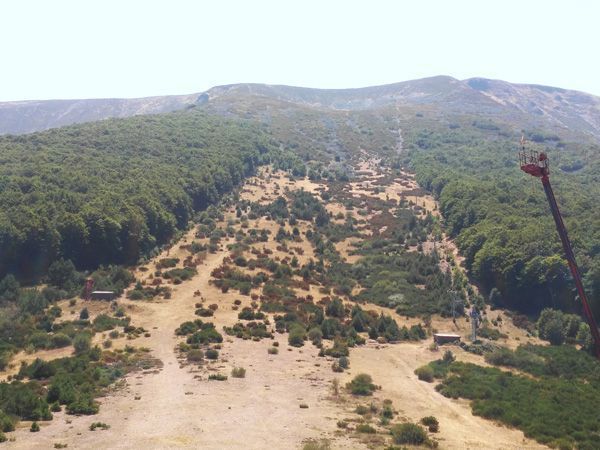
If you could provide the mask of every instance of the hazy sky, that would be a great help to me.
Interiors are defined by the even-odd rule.
[[[600,1],[472,0],[355,1],[301,0],[194,1],[64,0],[0,0],[0,101],[28,99],[115,97],[131,97],[199,92],[216,85],[240,82],[256,82],[328,88],[361,87],[443,74],[462,79],[479,76],[517,82],[544,84],[581,90],[600,95]]]

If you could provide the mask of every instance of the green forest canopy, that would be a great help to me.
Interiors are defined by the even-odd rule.
[[[276,148],[270,136],[258,125],[245,121],[225,119],[190,110],[170,114],[117,119],[72,126],[21,136],[0,137],[0,277],[12,272],[21,278],[34,279],[45,272],[49,264],[59,256],[74,262],[78,269],[94,268],[107,263],[131,264],[144,254],[168,240],[176,230],[185,228],[193,213],[216,201],[266,160],[268,153]]]
[[[418,182],[436,195],[450,235],[455,237],[470,273],[487,290],[499,288],[502,305],[530,313],[537,313],[546,306],[576,311],[574,287],[547,202],[540,182],[520,172],[516,158],[521,130],[500,122],[484,128],[471,117],[461,116],[450,121],[413,117],[404,124],[404,134],[408,155],[405,161],[415,168]],[[596,314],[600,314],[600,209],[596,206],[600,194],[600,152],[596,144],[567,137],[563,140],[555,135],[538,131],[528,133],[525,129],[525,135],[535,141],[529,146],[547,152],[551,160],[551,180],[580,266],[584,274],[587,291],[592,298]],[[581,169],[573,171],[573,161],[580,161]]]

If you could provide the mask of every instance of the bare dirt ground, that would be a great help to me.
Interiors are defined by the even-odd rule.
[[[468,403],[464,401],[445,398],[434,390],[435,385],[419,381],[413,372],[415,368],[440,357],[440,353],[427,350],[428,342],[379,346],[372,343],[352,351],[350,371],[344,374],[346,380],[361,372],[369,373],[382,388],[375,396],[391,399],[400,415],[414,422],[425,416],[434,415],[440,422],[440,431],[435,438],[439,440],[439,449],[495,449],[499,450],[536,449],[548,448],[525,438],[522,432],[504,427],[472,415]],[[458,348],[452,348],[458,359],[474,362],[471,354],[464,353]]]
[[[29,433],[29,423],[22,422],[17,431],[8,435],[16,440],[3,444],[10,449],[53,448],[54,444],[67,444],[69,448],[133,448],[282,449],[301,448],[307,439],[328,439],[334,449],[367,449],[366,441],[338,430],[337,420],[353,417],[352,409],[361,401],[346,395],[336,399],[331,398],[332,379],[339,378],[341,387],[357,373],[369,373],[381,388],[374,398],[391,400],[400,417],[417,422],[422,416],[435,415],[440,422],[440,432],[436,435],[441,449],[536,449],[544,447],[524,438],[523,433],[472,415],[468,403],[445,398],[435,391],[434,385],[419,381],[414,373],[416,368],[442,355],[429,350],[430,341],[380,345],[373,341],[351,350],[349,370],[342,374],[331,372],[332,359],[317,357],[318,349],[309,343],[300,349],[287,346],[287,335],[275,334],[280,354],[272,355],[267,352],[273,341],[267,339],[257,342],[224,336],[220,358],[200,368],[180,362],[176,349],[181,340],[173,332],[183,321],[194,320],[195,303],[218,304],[213,320],[218,331],[237,322],[237,312],[231,308],[235,299],[243,300],[239,308],[250,305],[250,298],[233,291],[224,293],[209,282],[212,270],[220,266],[229,254],[226,245],[235,241],[231,238],[221,242],[221,249],[207,256],[192,279],[174,287],[171,300],[131,301],[121,297],[118,301],[132,318],[132,323],[149,331],[150,335],[131,342],[115,341],[115,346],[134,345],[147,347],[163,364],[162,369],[133,374],[125,379],[124,385],[102,399],[99,415],[77,417],[56,413],[52,422],[42,422],[40,433]],[[285,192],[285,188],[319,192],[325,186],[307,180],[291,181],[281,173],[262,172],[250,179],[242,189],[242,198],[266,204]],[[395,181],[392,188],[375,194],[372,182],[381,178],[376,160],[362,161],[358,168],[370,179],[350,187],[350,194],[383,199],[387,195],[402,198],[404,190],[415,191],[414,178],[408,173]],[[137,278],[148,281],[157,261],[167,256],[183,259],[189,254],[179,245],[195,240],[193,228],[180,242],[135,273]],[[275,222],[259,219],[251,222],[253,227],[269,229],[272,234],[268,243],[252,245],[255,249],[268,248],[278,258],[290,256],[271,240],[279,227]],[[455,326],[450,320],[433,317],[432,328],[469,334],[469,324],[460,318]],[[502,331],[510,336],[504,343],[514,347],[529,340],[522,330],[512,326],[506,317]],[[247,370],[245,378],[229,378],[225,381],[208,381],[208,373],[230,374],[232,367],[243,367]],[[373,305],[363,305],[367,309],[392,315],[400,326],[418,323],[419,319],[405,319],[391,310]],[[348,262],[355,263],[359,258],[349,254],[356,237],[338,243],[336,248]],[[49,358],[65,356],[65,348],[56,354],[18,355],[15,367],[38,356]],[[306,241],[296,244],[304,253],[297,258],[303,263],[315,255],[312,246]],[[483,364],[483,358],[452,348],[458,359]],[[415,200],[429,211],[438,212],[434,199],[424,196]],[[89,431],[92,422],[106,422],[111,428],[106,431]],[[455,245],[445,238],[443,250],[458,256]],[[100,302],[89,308],[93,316],[108,307]],[[317,300],[324,296],[312,284],[308,292]],[[334,213],[347,211],[338,203],[327,208]],[[235,211],[229,210],[222,225],[235,218]],[[493,318],[502,311],[489,312]],[[83,303],[78,301],[76,311]]]

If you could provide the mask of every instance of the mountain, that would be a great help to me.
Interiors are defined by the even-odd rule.
[[[112,117],[124,117],[173,111],[195,105],[208,105],[215,110],[226,112],[233,106],[247,101],[258,107],[264,107],[264,100],[277,103],[277,108],[285,108],[285,103],[309,108],[343,110],[370,110],[396,106],[415,106],[437,109],[444,112],[475,114],[480,116],[503,119],[529,128],[554,126],[567,131],[582,132],[600,139],[600,97],[577,91],[539,85],[510,83],[503,81],[478,78],[459,80],[446,75],[379,86],[351,89],[319,89],[267,84],[237,84],[214,87],[205,92],[188,95],[125,99],[63,100],[15,102],[0,103],[0,134],[21,134],[76,123],[94,121]]]
[[[22,134],[54,128],[77,123],[89,122],[116,117],[128,117],[136,115],[153,114],[179,110],[197,101],[197,95],[162,96],[131,99],[95,99],[73,100],[21,101],[0,103],[0,134]]]
[[[439,76],[386,85],[353,89],[315,89],[276,85],[252,84],[237,84],[212,88],[206,93],[210,102],[226,103],[242,97],[266,97],[310,107],[345,110],[367,110],[393,106],[418,106],[438,108],[445,112],[474,114],[500,118],[533,126],[556,126],[566,130],[585,133],[600,138],[600,97],[577,91],[540,85],[508,83],[504,81],[479,78],[460,80],[447,76]]]

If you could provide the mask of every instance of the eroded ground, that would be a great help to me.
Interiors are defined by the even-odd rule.
[[[320,350],[308,340],[300,347],[288,345],[288,333],[274,331],[277,313],[266,311],[266,328],[274,338],[244,339],[223,332],[240,321],[238,315],[245,307],[257,312],[263,304],[276,301],[264,293],[264,284],[252,284],[245,294],[234,286],[224,289],[220,271],[229,269],[250,277],[268,270],[247,263],[265,257],[282,264],[300,267],[319,260],[317,246],[307,238],[307,232],[316,230],[312,220],[297,220],[295,225],[261,215],[254,217],[232,204],[223,208],[222,217],[216,220],[215,228],[224,232],[218,239],[195,226],[182,240],[134,273],[144,287],[157,283],[157,262],[165,258],[178,258],[177,268],[190,264],[198,273],[179,285],[163,278],[159,282],[172,288],[171,299],[131,300],[124,296],[117,300],[137,326],[148,332],[132,342],[123,337],[112,340],[113,348],[121,348],[128,344],[147,347],[163,367],[131,374],[122,386],[101,399],[100,413],[92,416],[69,416],[60,411],[51,422],[43,422],[40,433],[29,433],[30,422],[23,421],[15,432],[6,434],[15,441],[4,443],[7,448],[52,448],[56,444],[66,444],[70,448],[282,448],[300,448],[310,439],[324,439],[334,448],[383,448],[391,443],[389,433],[375,418],[370,422],[378,434],[355,433],[355,427],[365,419],[355,413],[356,406],[391,400],[396,413],[391,422],[416,421],[431,414],[440,421],[440,431],[431,436],[445,449],[514,449],[546,448],[525,438],[522,433],[472,415],[468,402],[444,398],[434,390],[434,385],[418,381],[414,369],[442,355],[431,349],[431,338],[389,344],[385,339],[370,339],[363,333],[366,343],[350,349],[350,368],[340,373],[332,371],[333,356],[318,356]],[[360,246],[363,240],[390,237],[399,207],[410,208],[417,218],[439,217],[434,199],[419,188],[411,174],[405,172],[395,175],[379,166],[378,161],[365,159],[356,164],[356,177],[350,182],[301,179],[293,180],[286,174],[263,169],[240,190],[240,201],[268,207],[280,196],[290,202],[295,192],[305,190],[324,204],[331,222],[341,226],[352,221],[352,235],[339,239],[333,246],[338,255],[322,261],[326,269],[334,257],[353,265],[361,261]],[[174,335],[181,323],[198,319],[212,323],[225,339],[218,346],[219,356],[215,361],[189,362],[179,347],[187,338]],[[362,292],[362,286],[354,285],[351,292],[337,292],[317,281],[316,275],[305,278],[296,274],[284,276],[298,303],[329,305],[333,296],[339,296],[349,311],[354,304],[349,298]],[[460,262],[453,242],[432,232],[425,240],[404,243],[407,251],[439,254],[441,271],[450,270],[452,260]],[[381,388],[368,398],[354,397],[345,391],[344,385],[358,373],[368,373]],[[488,311],[489,320],[503,317],[499,329],[508,336],[501,342],[512,347],[533,340],[525,331],[513,326],[502,311]],[[427,330],[457,332],[466,339],[471,329],[463,317],[453,321],[433,314]],[[402,327],[423,323],[421,318],[397,314],[394,309],[361,301],[362,310],[389,315]],[[48,359],[68,355],[69,348],[28,355],[18,354],[6,375],[15,373],[22,361],[30,362],[37,356]],[[267,237],[234,248],[241,232],[248,237],[251,230],[267,230]],[[482,357],[451,347],[458,359],[484,364]],[[91,317],[111,309],[106,302],[88,302]],[[89,431],[92,422],[109,423],[109,431]],[[234,367],[246,368],[245,378],[233,378],[230,373]],[[79,299],[76,307],[63,303],[64,311],[78,311],[84,303]],[[193,311],[211,308],[213,316],[199,317]],[[210,374],[228,375],[227,381],[207,380]],[[201,245],[202,250],[191,254],[190,243]],[[96,336],[96,344],[106,339],[106,334]],[[276,241],[280,230],[289,236]],[[338,380],[339,388],[336,394],[333,380]],[[324,339],[324,347],[331,347],[331,342]],[[268,351],[277,347],[277,355]],[[240,256],[246,263],[237,263]]]

